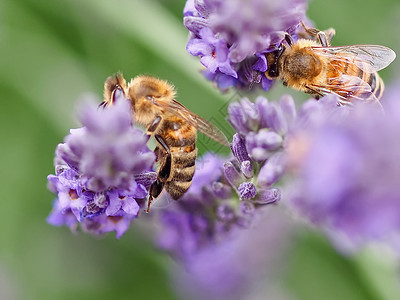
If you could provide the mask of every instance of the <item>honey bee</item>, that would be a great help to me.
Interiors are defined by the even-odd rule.
[[[104,101],[99,105],[104,107],[112,104],[116,99],[117,93],[122,93],[130,100],[134,113],[134,121],[146,128],[147,134],[154,137],[157,145],[154,151],[158,161],[157,179],[151,186],[149,192],[149,198],[146,212],[149,212],[152,201],[165,189],[174,200],[180,199],[190,187],[195,170],[195,162],[197,155],[196,140],[198,130],[221,144],[229,147],[229,142],[223,133],[215,126],[192,112],[175,100],[176,93],[173,86],[166,81],[151,76],[138,76],[134,78],[127,84],[121,73],[117,74],[106,79],[104,87]]]
[[[384,88],[384,84],[377,72],[386,67],[395,59],[396,55],[394,51],[389,48],[378,45],[353,45],[334,47],[330,46],[330,41],[335,33],[334,29],[323,31],[314,28],[308,27],[302,23],[304,29],[303,36],[311,38],[303,38],[296,41],[288,34],[284,35],[287,45],[283,44],[276,50],[266,54],[268,69],[265,74],[270,79],[281,79],[285,85],[312,95],[317,99],[325,94],[332,93],[339,97],[339,104],[349,104],[352,100],[377,101],[381,98]]]

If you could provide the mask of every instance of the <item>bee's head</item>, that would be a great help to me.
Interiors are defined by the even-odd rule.
[[[124,95],[125,95],[126,86],[126,82],[121,73],[118,73],[113,76],[108,77],[105,82],[104,87],[104,99],[100,106],[104,106],[111,105],[120,97]]]

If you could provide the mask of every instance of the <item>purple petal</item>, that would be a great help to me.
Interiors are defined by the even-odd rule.
[[[270,188],[272,189],[258,189],[258,193],[257,197],[253,201],[258,204],[270,204],[275,203],[281,199],[281,193],[280,189],[274,188]]]
[[[240,135],[236,133],[233,137],[231,148],[234,155],[240,164],[245,161],[249,161],[250,159],[248,155],[245,143],[245,141]]]
[[[259,173],[258,180],[258,185],[262,188],[268,188],[273,184],[277,182],[280,179],[284,172],[284,159],[282,155],[278,154],[273,156],[265,162],[261,169]]]
[[[252,160],[246,160],[241,163],[240,169],[243,175],[248,179],[252,178],[254,174],[254,170],[253,165],[251,161]]]
[[[122,204],[122,209],[128,214],[133,215],[137,215],[139,211],[140,208],[135,199],[128,197],[126,198],[125,198]]]
[[[237,187],[242,178],[240,174],[232,163],[228,161],[224,163],[224,174],[227,180],[233,187]]]
[[[117,192],[108,192],[109,202],[109,204],[105,212],[107,216],[113,216],[117,215],[122,206],[122,202]]]
[[[214,50],[214,47],[210,44],[200,39],[191,39],[188,43],[186,47],[187,50],[191,55],[196,56],[200,56],[198,55],[205,56],[211,56]]]

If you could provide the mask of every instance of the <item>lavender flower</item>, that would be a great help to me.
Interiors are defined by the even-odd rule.
[[[80,118],[84,127],[71,130],[70,134],[65,139],[65,143],[58,145],[55,159],[56,175],[48,175],[49,189],[58,196],[54,203],[52,211],[48,218],[49,223],[56,226],[67,225],[73,230],[77,230],[79,222],[84,231],[99,234],[115,230],[118,238],[127,230],[132,220],[137,217],[141,206],[145,200],[148,188],[156,178],[156,174],[150,171],[155,160],[155,155],[146,146],[147,138],[142,132],[132,126],[131,121],[130,105],[128,101],[117,101],[116,105],[106,110],[98,110],[94,104],[83,107]]]
[[[201,57],[201,62],[208,70],[204,73],[207,78],[216,82],[220,88],[226,88],[232,86],[244,88],[254,84],[261,85],[264,90],[268,90],[272,82],[264,74],[267,69],[265,54],[275,50],[283,41],[285,32],[295,34],[300,21],[305,19],[305,12],[307,4],[306,0],[267,1],[263,0],[248,0],[244,2],[239,0],[222,1],[218,0],[188,0],[184,9],[184,24],[190,32],[190,37],[187,47],[188,52],[193,55]]]
[[[167,210],[163,211],[161,216],[162,230],[160,234],[159,245],[162,249],[168,251],[174,256],[184,260],[188,260],[201,248],[209,244],[211,240],[216,240],[219,232],[227,230],[229,226],[233,225],[235,216],[234,208],[228,200],[232,194],[229,186],[219,181],[223,173],[219,172],[224,160],[210,153],[203,156],[201,160],[196,164],[196,169],[192,184],[186,194],[177,202]],[[227,201],[224,209],[218,209],[218,200],[221,196]],[[217,211],[219,211],[219,218],[217,218]],[[221,228],[225,226],[225,230]]]
[[[255,185],[246,179],[240,171],[230,161],[226,162],[212,153],[208,153],[197,163],[196,170],[191,187],[183,197],[161,213],[162,229],[160,233],[159,246],[181,260],[186,261],[192,260],[201,249],[205,249],[224,240],[239,228],[248,228],[256,213],[255,209],[267,204],[274,203],[279,200],[281,194],[275,194],[275,199],[270,195],[267,202],[259,196]],[[229,174],[230,170],[235,175]],[[235,180],[231,179],[235,176]]]
[[[400,229],[400,144],[397,139],[400,134],[400,109],[397,92],[382,99],[387,112],[383,114],[373,107],[357,105],[344,116],[330,111],[321,112],[293,132],[288,142],[290,167],[296,179],[290,186],[291,204],[298,212],[315,224],[325,229],[338,248],[345,251],[357,249],[365,243],[372,240],[387,240],[398,236]]]
[[[256,175],[259,192],[259,196],[270,194],[263,191],[268,189],[281,178],[284,172],[285,158],[284,152],[285,148],[284,144],[289,128],[296,118],[296,111],[293,99],[289,96],[283,96],[279,106],[263,97],[258,97],[254,103],[245,98],[236,103],[232,103],[228,108],[229,120],[232,125],[238,133],[233,137],[233,151],[241,167],[243,175],[249,172],[246,166],[251,165],[257,165],[258,174]]]
[[[253,226],[246,230],[237,229],[232,232],[231,237],[223,242],[213,244],[198,251],[196,258],[185,264],[183,269],[179,264],[172,270],[175,281],[172,286],[181,294],[183,299],[230,299],[290,299],[285,297],[283,292],[276,294],[279,274],[282,270],[281,266],[287,258],[291,237],[292,228],[288,219],[283,216],[281,209],[263,210],[253,221]]]
[[[160,241],[160,246],[182,260],[190,260],[198,251],[220,242],[239,228],[248,228],[251,224],[254,217],[263,206],[275,203],[281,199],[281,192],[275,185],[284,172],[283,143],[289,126],[295,118],[294,114],[295,110],[293,99],[289,97],[282,97],[281,108],[263,98],[258,98],[255,104],[244,98],[240,103],[232,103],[228,109],[231,124],[239,133],[234,135],[231,147],[233,156],[230,160],[224,160],[211,154],[204,156],[202,161],[198,161],[192,185],[182,199],[162,213],[162,229]],[[269,139],[261,144],[254,142],[258,135],[263,135],[265,130],[278,137]]]

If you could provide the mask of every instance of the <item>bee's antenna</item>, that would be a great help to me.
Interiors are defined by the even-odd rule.
[[[98,108],[104,108],[106,105],[106,101],[102,101],[98,106]]]

